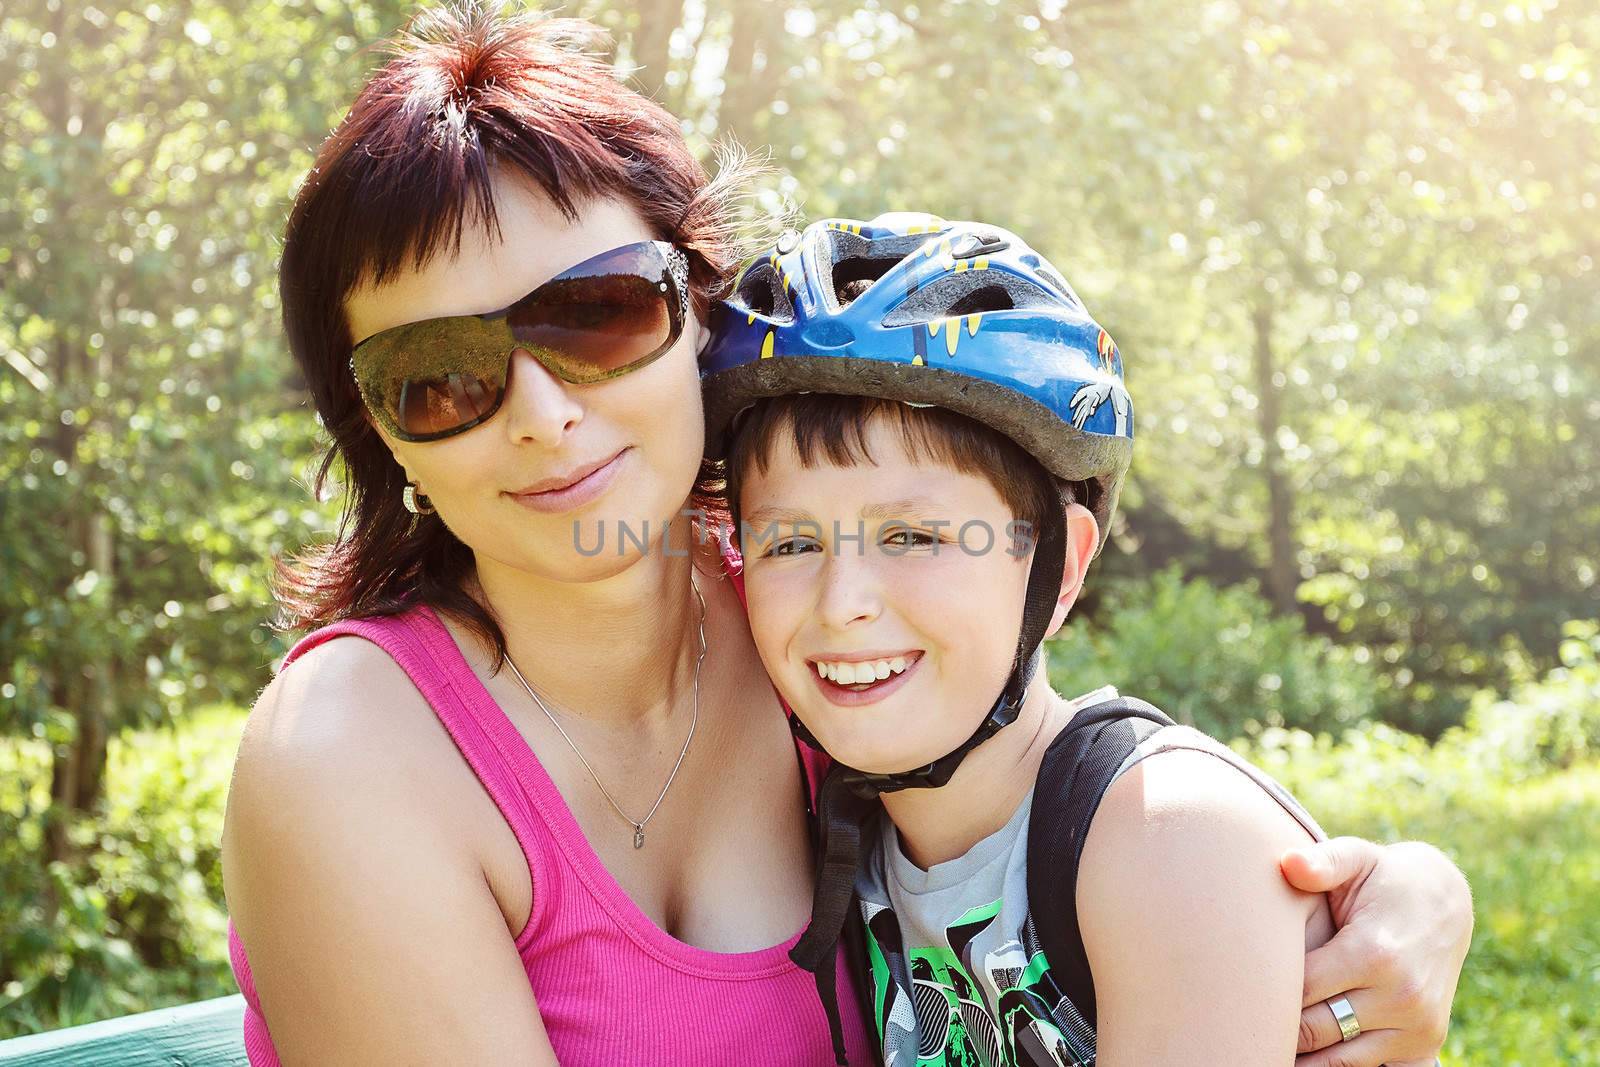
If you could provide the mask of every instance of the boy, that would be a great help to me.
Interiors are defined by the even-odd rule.
[[[1323,897],[1298,893],[1278,877],[1277,856],[1321,833],[1294,801],[1225,748],[1133,701],[1062,700],[1038,672],[1040,641],[1061,626],[1102,543],[1130,457],[1133,420],[1117,350],[1057,273],[1014,235],[990,227],[905,216],[811,226],[799,242],[746,269],[727,308],[763,337],[721,328],[703,358],[711,448],[727,458],[728,494],[741,541],[752,630],[766,668],[796,716],[796,730],[836,760],[821,791],[822,867],[812,924],[793,955],[812,970],[834,1019],[831,957],[848,909],[858,913],[856,968],[885,1061],[893,1067],[946,1064],[1287,1064],[1295,1057],[1305,952],[1332,936]]]

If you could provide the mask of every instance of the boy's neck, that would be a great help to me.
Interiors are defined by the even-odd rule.
[[[1017,719],[967,755],[948,783],[941,788],[912,788],[882,795],[882,803],[898,831],[903,853],[922,869],[960,857],[978,843],[1005,826],[1034,785],[1044,753],[1074,711],[1071,705],[1052,690],[1041,671],[1031,686]]]

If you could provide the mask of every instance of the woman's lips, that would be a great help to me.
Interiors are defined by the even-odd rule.
[[[813,682],[827,699],[836,705],[853,707],[867,705],[883,700],[904,685],[907,679],[917,671],[924,656],[919,651],[903,671],[878,682],[867,689],[859,691],[824,678],[808,662],[807,669]]]
[[[608,460],[564,484],[541,490],[531,488],[505,494],[523,506],[542,513],[559,513],[577,509],[595,500],[606,491],[615,480],[631,448],[624,448]]]

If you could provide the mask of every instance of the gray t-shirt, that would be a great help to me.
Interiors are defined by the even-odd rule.
[[[894,825],[881,811],[867,833],[868,849],[857,887],[866,932],[871,997],[886,1067],[1091,1067],[1095,1060],[1095,1032],[1054,981],[1028,911],[1026,851],[1033,796],[1031,791],[1005,825],[958,858],[923,870],[903,854]],[[1152,732],[1125,760],[1117,775],[1159,751],[1190,749],[1211,753],[1246,772],[1319,840],[1324,836],[1314,820],[1282,787],[1220,743],[1188,727],[1174,726]]]

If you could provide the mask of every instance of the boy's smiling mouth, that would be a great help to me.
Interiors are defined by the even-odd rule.
[[[882,699],[900,687],[915,670],[924,655],[922,650],[915,649],[888,653],[856,653],[806,658],[813,681],[825,696],[836,705],[857,706],[872,703]]]

